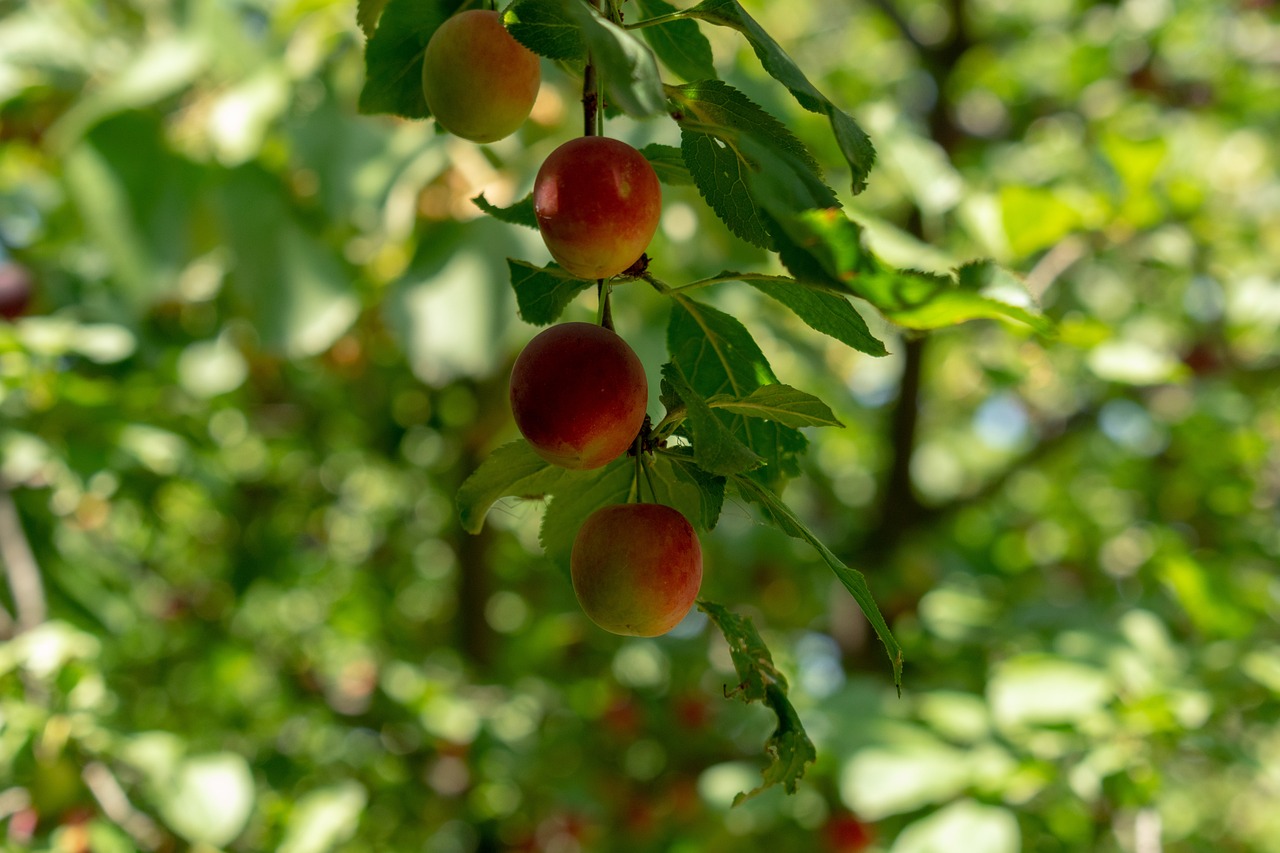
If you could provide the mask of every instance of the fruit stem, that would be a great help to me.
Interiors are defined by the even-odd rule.
[[[597,324],[611,331],[615,331],[612,316],[610,297],[612,284],[601,278],[597,283],[598,306],[597,319]]]
[[[645,479],[649,486],[652,498],[654,503],[660,503],[654,485],[648,466],[644,464],[641,458],[641,454],[637,453],[637,458]]]
[[[629,30],[634,30],[663,24],[691,17],[686,10],[678,10],[678,11],[635,22],[630,24],[622,24],[623,28]]]

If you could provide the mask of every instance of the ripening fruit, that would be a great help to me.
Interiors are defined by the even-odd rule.
[[[0,261],[0,317],[9,320],[14,320],[26,313],[30,303],[33,289],[32,273],[26,267],[11,261]]]
[[[514,418],[521,433],[540,456],[552,463],[571,469],[589,469],[603,466],[625,452],[641,429],[648,401],[648,385],[642,364],[630,346],[616,332],[593,324],[577,322],[554,325],[533,338],[517,358],[510,377],[510,398]]]
[[[699,541],[691,524],[679,511],[660,504],[627,504],[602,507],[587,518],[576,536],[571,555],[571,577],[576,596],[586,615],[602,629],[620,635],[650,637],[666,633],[680,622],[695,603],[702,577],[702,559]]]
[[[436,29],[425,49],[422,76],[423,91],[428,108],[442,127],[455,135],[476,142],[492,142],[510,135],[522,125],[530,113],[540,87],[540,64],[537,56],[514,39],[503,25],[499,13],[485,10],[469,10],[450,17]]]
[[[586,136],[568,141],[551,153],[539,170],[534,184],[534,207],[539,228],[549,252],[560,266],[574,275],[586,279],[606,278],[619,274],[637,261],[647,248],[657,228],[661,211],[661,191],[655,171],[643,155],[629,144],[608,137]]]

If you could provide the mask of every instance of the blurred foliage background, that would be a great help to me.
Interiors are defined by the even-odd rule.
[[[575,83],[551,67],[532,120],[518,135],[483,149],[436,133],[432,125],[356,116],[364,44],[350,1],[0,0],[0,239],[37,282],[32,315],[0,326],[0,550],[6,573],[0,666],[0,847],[17,851],[721,851],[1280,851],[1280,346],[1280,17],[1272,0],[857,0],[746,4],[817,84],[872,132],[881,157],[865,195],[843,199],[887,261],[927,270],[986,255],[1020,271],[1063,333],[1051,342],[984,321],[909,341],[872,315],[893,354],[879,361],[850,351],[765,308],[747,286],[724,284],[708,297],[748,323],[782,380],[829,400],[848,428],[821,432],[787,499],[847,563],[864,571],[907,654],[903,696],[851,600],[811,554],[733,505],[706,542],[705,596],[753,617],[773,650],[820,755],[795,797],[773,790],[730,810],[732,795],[757,785],[769,712],[721,698],[734,677],[723,639],[697,614],[661,640],[618,639],[592,627],[536,544],[538,503],[504,501],[477,538],[459,531],[451,496],[489,450],[515,436],[505,398],[508,363],[534,329],[517,321],[503,258],[547,259],[536,235],[482,218],[468,199],[482,190],[498,205],[524,196],[542,157],[577,128]],[[668,282],[767,264],[767,256],[731,237],[690,188],[668,188],[653,269]],[[786,101],[731,32],[707,27],[722,74],[810,141],[837,189],[849,186],[822,120]],[[666,305],[640,284],[615,291],[615,321],[657,377]],[[636,144],[676,141],[673,124],[617,120],[607,130]]]

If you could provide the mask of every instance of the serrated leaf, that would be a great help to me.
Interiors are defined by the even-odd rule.
[[[532,193],[506,208],[496,207],[487,200],[483,193],[471,199],[483,212],[505,223],[525,226],[536,230],[538,226],[535,213]]]
[[[801,283],[754,281],[748,280],[748,284],[789,308],[811,328],[838,340],[856,350],[875,356],[883,356],[887,354],[884,344],[871,333],[863,317],[846,298],[840,294],[820,291],[807,287]]]
[[[357,0],[357,22],[367,38],[371,36],[376,29],[377,23],[388,0]]]
[[[759,467],[765,461],[734,435],[726,423],[717,418],[705,401],[690,385],[677,364],[669,363],[662,366],[662,375],[667,385],[680,399],[686,409],[686,422],[692,434],[694,459],[697,465],[712,474],[721,475],[735,474]]]
[[[538,456],[525,440],[521,439],[499,447],[484,460],[481,464],[461,485],[456,496],[456,506],[461,524],[466,531],[474,534],[480,531],[488,511],[497,500],[508,495],[532,499],[544,497],[566,473],[566,469],[555,466]]]
[[[773,420],[791,427],[822,426],[843,426],[826,404],[816,397],[784,384],[773,384],[759,387],[745,398],[733,398],[717,397],[707,401],[709,407],[747,416]]]
[[[524,321],[536,325],[547,325],[557,320],[564,310],[582,290],[593,286],[592,282],[573,276],[553,263],[545,267],[538,267],[526,261],[507,258],[511,284],[515,292],[519,314]]]
[[[788,793],[794,793],[809,764],[816,760],[816,751],[787,695],[787,681],[773,663],[771,654],[749,618],[737,616],[718,604],[700,599],[698,606],[719,628],[726,639],[740,683],[730,694],[750,703],[756,701],[766,704],[776,715],[778,724],[764,747],[771,763],[762,771],[763,783],[752,791],[739,793],[732,802],[735,806],[777,784],[782,784]]]
[[[549,2],[545,0],[517,0],[503,15],[504,22],[513,37],[536,54],[553,60],[564,61],[582,60],[586,54],[586,47],[579,28],[564,2]]]
[[[366,80],[360,95],[358,109],[363,114],[387,113],[409,118],[423,119],[431,116],[422,91],[422,58],[426,45],[435,31],[461,4],[460,0],[389,0],[365,49]]]
[[[912,270],[896,270],[881,262],[862,245],[860,227],[835,209],[776,214],[769,212],[779,240],[779,254],[785,266],[799,279],[843,288],[869,302],[893,322],[908,328],[925,330],[954,325],[975,319],[996,319],[1023,323],[1042,335],[1053,335],[1053,325],[1030,307],[1031,299],[1013,276],[988,261],[973,262],[958,269],[950,276]],[[1020,291],[1025,304],[1012,303],[1009,294]]]
[[[661,450],[645,463],[650,466],[658,502],[671,506],[681,511],[697,530],[707,531],[715,528],[723,506],[725,479],[710,474],[698,467],[687,448]]]
[[[736,0],[706,0],[688,10],[688,14],[710,23],[735,29],[745,36],[767,72],[786,87],[804,109],[827,116],[838,144],[852,171],[852,191],[855,195],[865,190],[867,178],[875,161],[875,149],[867,135],[852,117],[839,109],[810,83],[793,61],[777,43],[742,7]]]
[[[782,502],[774,492],[747,476],[735,475],[730,480],[743,498],[759,505],[768,521],[787,535],[809,543],[852,595],[885,647],[893,668],[895,683],[901,689],[902,667],[902,649],[894,638],[869,589],[865,577],[861,572],[846,565],[797,518],[787,505]]]
[[[700,30],[696,21],[687,19],[639,29],[641,33],[662,63],[678,76],[689,82],[716,78],[716,73],[710,44]],[[633,7],[641,20],[667,15],[676,11],[676,7],[662,0],[633,0]]]
[[[680,149],[676,147],[657,143],[651,143],[638,150],[648,160],[661,182],[670,185],[693,185],[693,179],[684,160]]]
[[[770,366],[747,330],[738,320],[716,309],[683,296],[676,295],[668,328],[668,349],[672,361],[680,366],[691,387],[705,399],[720,394],[743,398],[760,386],[778,382]],[[807,448],[807,439],[797,430],[778,423],[726,413],[716,413],[736,438],[765,460],[765,466],[752,474],[771,484],[780,484],[786,477],[798,475],[796,457]]]
[[[737,90],[720,80],[709,80],[666,89],[676,109],[677,121],[681,129],[681,153],[697,188],[712,209],[734,234],[760,248],[772,248],[772,243],[762,211],[762,201],[754,195],[754,181],[763,177],[780,188],[779,197],[799,196],[806,202],[794,208],[839,206],[834,193],[823,183],[819,166],[802,143],[784,125]]]
[[[568,571],[573,542],[582,524],[591,513],[603,506],[628,502],[636,494],[635,459],[626,454],[603,468],[590,471],[568,471],[556,484],[542,522],[539,538],[547,557],[564,570]]]
[[[578,25],[587,48],[604,83],[607,101],[632,117],[639,118],[666,112],[666,98],[653,53],[637,36],[602,18],[583,2],[569,2],[567,8],[571,17]]]

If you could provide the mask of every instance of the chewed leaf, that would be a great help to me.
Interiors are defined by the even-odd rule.
[[[762,702],[772,710],[777,718],[777,726],[765,745],[765,752],[771,763],[762,771],[763,783],[752,791],[739,793],[732,802],[735,806],[774,785],[781,784],[788,793],[794,793],[809,764],[816,760],[816,751],[787,695],[788,687],[786,679],[774,664],[769,650],[750,619],[732,613],[722,606],[701,599],[697,605],[717,626],[725,637],[740,682],[734,689],[726,691],[727,695],[740,698],[745,702]]]

